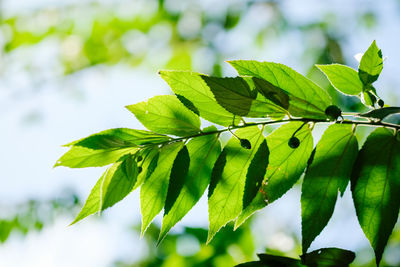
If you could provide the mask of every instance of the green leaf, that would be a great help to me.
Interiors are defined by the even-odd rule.
[[[83,147],[77,146],[73,146],[57,161],[54,167],[63,166],[73,168],[98,167],[107,165],[115,162],[119,160],[123,156],[130,153],[134,153],[139,149],[136,147],[112,148],[108,149],[91,149]]]
[[[300,140],[300,146],[294,149],[288,146],[288,142],[292,135],[302,124],[301,122],[292,122],[281,126],[277,129],[266,138],[268,146],[270,152],[269,157],[269,162],[263,184],[256,196],[248,207],[243,210],[235,223],[235,228],[239,227],[244,221],[256,211],[265,207],[269,203],[273,202],[287,192],[298,180],[306,167],[313,148],[313,140],[310,129],[308,124],[305,125],[294,135]]]
[[[302,186],[301,204],[302,210],[302,244],[303,254],[307,251],[311,243],[319,234],[327,224],[333,213],[337,197],[339,191],[343,194],[350,179],[352,168],[358,152],[358,144],[351,125],[345,125],[333,124],[325,131],[316,148],[315,154],[311,163],[307,170]]]
[[[383,68],[383,63],[382,52],[377,46],[375,40],[374,40],[370,46],[364,54],[361,59],[358,72],[359,74],[360,79],[363,83],[364,85],[368,85],[372,83],[377,80]]]
[[[158,134],[143,130],[138,130],[126,128],[114,128],[116,129],[111,129],[100,132],[64,145],[67,146],[80,146],[92,149],[100,149],[119,148],[129,146],[141,145],[155,143],[159,143],[164,142],[170,140],[168,136]]]
[[[325,109],[332,104],[331,98],[326,91],[307,78],[287,66],[281,64],[270,62],[261,62],[246,60],[237,60],[228,62],[238,71],[239,75],[246,76],[252,76],[258,78],[263,79],[277,88],[279,88],[287,94],[289,98],[289,112],[294,116],[319,119],[326,119]],[[268,97],[265,93],[264,96]]]
[[[223,126],[227,126],[231,125],[234,118],[234,115],[226,110],[217,103],[210,89],[198,73],[183,71],[160,71],[161,76],[168,84],[175,94],[185,97],[185,99],[189,100],[196,109],[201,117],[209,121]],[[236,118],[236,123],[240,122],[240,118]]]
[[[258,96],[258,92],[254,87],[250,89],[249,81],[251,85],[251,80],[240,77],[228,78],[229,77],[223,78],[211,77],[203,75],[201,76],[213,93],[218,103],[228,111],[236,115],[250,117],[265,117],[269,116],[278,117],[284,117],[286,111],[281,107],[268,100],[261,96]]]
[[[124,160],[116,163],[106,170],[106,171],[98,181],[92,190],[79,214],[71,224],[72,225],[88,216],[97,212],[100,212],[120,201],[130,193],[136,181],[138,173],[138,169],[133,155],[127,155]]]
[[[136,184],[133,186],[132,191],[134,190],[143,184],[150,176],[154,171],[157,166],[159,154],[159,149],[148,148],[141,150],[138,156],[142,156],[142,160],[138,163],[139,172]]]
[[[390,115],[400,113],[400,107],[385,107],[383,108],[375,109],[365,113],[359,114],[358,116],[364,117],[375,118],[381,120]]]
[[[186,215],[189,210],[198,202],[210,182],[211,173],[214,165],[221,151],[221,145],[216,134],[211,135],[211,134],[192,139],[186,146],[189,154],[190,160],[189,169],[187,175],[180,181],[173,181],[171,177],[167,198],[161,230],[159,238],[159,242],[163,239],[172,227]],[[207,131],[216,130],[214,126],[206,128]]]
[[[355,258],[355,253],[351,251],[337,248],[322,248],[303,255],[301,256],[303,263],[307,266],[330,267],[339,267],[337,266],[344,267],[349,266],[349,264],[353,262]]]
[[[184,146],[184,142],[176,142],[164,146],[160,149],[156,167],[148,178],[141,187],[140,194],[142,221],[141,235],[143,235],[148,226],[157,214],[161,211],[164,206],[167,194],[171,171],[175,160],[179,152]],[[185,159],[183,157],[179,159]]]
[[[232,137],[224,148],[220,156],[223,160],[218,159],[215,168],[220,171],[213,171],[213,175],[210,186],[209,197],[209,221],[210,225],[207,241],[209,243],[218,230],[239,215],[243,207],[243,199],[246,180],[258,180],[258,175],[262,174],[265,169],[269,159],[267,157],[264,162],[260,162],[260,158],[255,160],[261,165],[251,164],[257,153],[260,147],[265,149],[266,145],[260,146],[266,140],[258,127],[249,127],[237,130],[235,134],[240,138],[249,140],[251,144],[251,149],[246,149],[241,147],[240,142],[236,137]],[[265,155],[265,152],[260,153]],[[218,164],[224,164],[223,166]]]
[[[374,108],[377,100],[375,96],[369,91],[363,91],[361,95],[361,102],[365,105],[369,107],[370,107]]]
[[[394,135],[392,130],[384,128],[378,128],[369,135],[359,154],[354,167],[351,180],[351,186],[354,203],[359,223],[375,252],[377,265],[379,265],[383,252],[396,221],[399,213],[400,199],[400,142],[399,137]]]
[[[159,96],[155,96],[147,101],[125,107],[132,112],[145,127],[152,131],[163,134],[169,134],[179,136],[187,136],[199,133],[200,131],[200,119],[196,114],[189,110],[180,102],[176,96],[168,95],[163,95]]]
[[[363,84],[360,79],[358,75],[357,71],[347,66],[339,64],[332,64],[328,65],[316,65],[326,76],[331,83],[334,88],[345,94],[350,95],[357,95],[362,92],[363,88]]]

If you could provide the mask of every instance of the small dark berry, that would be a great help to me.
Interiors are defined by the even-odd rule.
[[[382,108],[384,105],[384,101],[381,99],[379,99],[377,103],[378,103],[378,105]]]
[[[140,165],[138,168],[138,174],[142,172],[142,167]]]
[[[293,148],[294,149],[298,147],[299,147],[300,143],[300,140],[296,137],[291,137],[288,142],[289,147]]]
[[[342,112],[340,108],[335,105],[331,105],[326,108],[325,113],[331,121],[337,120],[338,117],[342,116]]]
[[[251,149],[251,144],[249,140],[247,139],[240,139],[240,143],[243,148],[247,149]]]
[[[143,161],[141,160],[143,159],[142,156],[138,156],[136,159],[137,162]]]

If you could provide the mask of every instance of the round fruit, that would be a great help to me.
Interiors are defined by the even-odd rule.
[[[240,139],[240,143],[243,148],[247,149],[251,149],[251,144],[249,140],[247,139]]]
[[[137,162],[143,161],[141,160],[143,159],[142,156],[138,156],[136,160],[137,160]]]
[[[299,147],[300,143],[300,140],[296,137],[291,137],[288,142],[289,147],[293,148],[294,149],[298,147]]]
[[[335,121],[333,120],[335,120],[342,115],[342,112],[340,108],[335,105],[331,105],[326,108],[325,113],[328,116],[329,120]]]
[[[379,99],[377,103],[378,103],[378,105],[382,108],[384,105],[384,101],[381,99]]]

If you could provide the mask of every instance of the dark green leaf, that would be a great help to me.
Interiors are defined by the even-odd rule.
[[[322,248],[324,249],[319,249],[303,255],[301,256],[303,264],[306,264],[306,266],[319,267],[344,267],[349,266],[349,264],[353,262],[355,258],[355,253],[351,251],[337,248]]]
[[[326,76],[331,83],[334,88],[345,94],[350,95],[357,95],[363,91],[363,84],[360,79],[358,75],[357,71],[347,66],[338,64],[331,64],[329,65],[316,65]]]
[[[360,63],[359,67],[359,71],[358,71],[360,79],[363,83],[364,85],[368,85],[372,83],[377,80],[383,68],[383,63],[382,52],[377,46],[375,41],[373,41],[369,48],[367,50],[362,57]]]
[[[265,140],[264,136],[258,127],[250,127],[237,130],[235,134],[240,138],[245,138],[249,140],[251,144],[252,149],[246,149],[241,147],[240,142],[236,137],[232,137],[224,148],[220,156],[224,158],[225,165],[223,167],[216,165],[216,168],[223,171],[213,172],[213,175],[220,175],[217,177],[214,176],[212,182],[215,185],[210,185],[209,197],[209,220],[210,224],[207,242],[210,242],[213,237],[224,225],[238,216],[243,208],[243,197],[245,185],[247,179],[254,179],[258,180],[258,176],[266,164],[258,165],[251,164],[260,146]],[[218,159],[217,164],[222,163]],[[265,159],[266,163],[269,160]]]
[[[188,174],[177,184],[176,181],[172,181],[172,174],[171,177],[167,199],[159,241],[161,241],[172,227],[185,216],[190,209],[196,204],[203,194],[210,182],[211,173],[216,160],[221,152],[221,145],[218,139],[218,135],[206,135],[191,140],[187,145],[187,149],[189,153],[190,161]],[[206,131],[215,130],[217,129],[214,127],[208,127]],[[171,197],[170,188],[174,188],[172,196]],[[167,203],[171,202],[171,203],[167,208]]]
[[[242,211],[235,223],[235,229],[239,226],[251,215],[256,211],[279,198],[291,188],[297,181],[305,169],[313,148],[313,140],[311,135],[311,131],[308,124],[303,126],[295,135],[300,141],[299,147],[295,149],[289,147],[288,142],[292,135],[302,124],[301,122],[291,122],[280,127],[267,137],[267,142],[270,153],[269,156],[269,162],[263,184],[256,196],[248,207]]]
[[[168,134],[180,136],[189,136],[200,132],[200,120],[198,116],[183,105],[176,96],[168,95],[162,95],[160,96],[155,96],[147,101],[128,106],[126,108],[135,114],[136,118],[147,128],[152,131],[163,134]]]
[[[201,117],[209,121],[220,125],[227,126],[231,125],[234,118],[234,115],[226,110],[217,103],[210,89],[201,77],[200,74],[186,71],[160,71],[161,76],[169,85],[175,94],[185,97],[185,99],[189,100],[198,111]],[[237,123],[241,120],[238,116],[235,121]]]
[[[302,242],[303,254],[307,251],[311,243],[327,224],[333,213],[337,197],[339,190],[343,194],[350,179],[352,168],[358,152],[358,144],[351,125],[346,125],[332,124],[325,132],[318,143],[312,163],[308,168],[303,182],[301,199],[302,213]]]
[[[131,192],[137,178],[138,170],[136,163],[132,155],[128,155],[124,160],[116,163],[106,170],[106,171],[98,181],[92,190],[82,209],[76,218],[71,224],[73,224],[96,212],[100,212],[107,208],[112,206],[121,200]]]
[[[143,234],[153,219],[162,209],[164,207],[167,194],[171,171],[175,160],[179,152],[184,146],[184,142],[176,142],[174,143],[163,146],[160,150],[158,158],[157,165],[154,170],[141,187],[140,194],[142,221],[142,225],[141,234]]]
[[[380,262],[383,252],[396,221],[399,213],[400,199],[400,144],[399,137],[394,135],[392,130],[384,128],[378,128],[369,135],[359,154],[352,174],[351,185],[353,198],[359,223],[375,252],[377,264]]]
[[[170,137],[154,133],[148,131],[131,129],[127,128],[116,128],[103,131],[78,140],[67,144],[64,146],[80,146],[92,149],[100,149],[117,148],[129,146],[142,145],[152,143],[159,143],[164,142],[170,140]]]
[[[119,160],[123,156],[127,154],[137,152],[138,148],[134,147],[115,148],[109,149],[91,149],[79,146],[73,146],[57,161],[54,167],[59,166],[63,166],[73,168],[96,167],[104,166],[115,162]]]
[[[249,86],[249,81],[241,77],[229,78],[219,78],[202,75],[202,77],[213,93],[217,102],[228,111],[236,115],[250,117],[265,117],[269,116],[278,117],[283,117],[286,113],[283,108],[260,96],[258,97],[258,93],[256,89]]]
[[[325,119],[326,117],[324,111],[331,103],[331,99],[327,92],[310,80],[287,66],[281,64],[269,62],[261,62],[246,60],[237,60],[228,62],[238,71],[239,75],[247,76],[251,76],[265,80],[274,86],[274,89],[279,88],[287,94],[289,98],[289,113],[295,116],[319,119]],[[269,93],[271,86],[267,88],[268,94],[263,95],[267,97]]]
[[[381,120],[390,115],[400,113],[400,107],[382,107],[384,108],[375,109],[365,113],[359,114],[359,116],[364,117],[375,118]]]

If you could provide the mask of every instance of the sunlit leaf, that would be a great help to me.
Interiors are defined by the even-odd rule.
[[[324,133],[317,145],[314,157],[310,165],[307,170],[302,186],[301,202],[302,212],[302,249],[305,254],[311,243],[327,224],[333,213],[337,197],[339,191],[343,194],[350,179],[352,168],[358,152],[358,144],[351,125],[346,125],[332,124]]]
[[[96,212],[100,212],[118,202],[128,195],[132,190],[137,178],[138,170],[134,156],[128,155],[124,160],[116,163],[106,170],[106,171],[98,181],[92,190],[85,203],[82,209],[76,218],[72,223],[73,224]]]
[[[67,144],[64,146],[80,146],[92,149],[103,149],[114,148],[148,144],[165,142],[171,139],[167,136],[154,133],[148,131],[125,128],[116,128],[114,129],[109,129],[89,136],[75,141]]]
[[[219,78],[202,75],[202,77],[213,93],[217,102],[228,111],[236,115],[250,117],[265,117],[269,116],[278,117],[283,117],[286,113],[285,109],[275,104],[271,101],[261,96],[258,97],[257,89],[254,86],[250,87],[252,81],[241,77],[227,78]]]
[[[172,227],[185,216],[190,209],[194,206],[203,194],[210,182],[211,173],[216,160],[221,151],[221,145],[216,134],[211,135],[211,134],[193,139],[186,145],[190,159],[190,163],[188,173],[181,181],[171,178],[168,191],[162,226],[159,239],[161,241]],[[216,127],[210,127],[204,130],[207,131],[216,130]],[[177,176],[175,177],[182,178],[181,176]]]
[[[257,154],[265,154],[265,152],[257,153],[259,149],[269,149],[262,143],[265,143],[265,139],[262,133],[258,127],[250,127],[241,129],[234,132],[238,137],[248,139],[251,144],[251,149],[246,149],[241,146],[239,141],[236,137],[232,137],[224,148],[220,156],[225,160],[218,160],[215,167],[220,171],[213,171],[213,175],[209,191],[209,222],[210,224],[208,238],[208,243],[218,231],[222,227],[239,215],[243,207],[243,199],[246,180],[258,180],[259,176],[263,177],[268,161],[267,157],[263,163],[259,158],[255,160],[261,164],[251,164]]]
[[[362,92],[363,88],[363,84],[360,79],[357,71],[347,66],[338,64],[331,64],[329,65],[316,65],[326,76],[331,83],[334,88],[345,94],[350,95],[357,95]]]
[[[127,106],[126,108],[135,114],[136,118],[147,128],[152,131],[162,134],[170,134],[180,136],[189,136],[200,132],[200,120],[198,116],[183,105],[176,96],[168,95],[162,95],[160,96],[155,96],[147,101]]]
[[[271,62],[260,62],[248,60],[237,60],[228,62],[238,71],[239,75],[247,76],[251,76],[265,80],[274,86],[281,89],[287,93],[289,98],[289,112],[294,116],[319,119],[326,119],[325,109],[333,103],[326,91],[307,78],[285,65]]]
[[[368,85],[372,83],[377,80],[383,68],[383,63],[382,52],[377,46],[375,41],[373,41],[369,48],[367,50],[362,57],[360,63],[359,67],[359,71],[358,71],[360,79],[364,84],[364,85]]]
[[[313,148],[313,140],[311,135],[311,131],[308,124],[303,126],[295,135],[299,140],[300,146],[294,149],[288,146],[288,142],[293,133],[303,124],[300,122],[292,122],[281,126],[277,129],[266,138],[268,146],[270,152],[269,157],[269,162],[263,184],[256,196],[247,208],[243,210],[235,223],[235,229],[239,226],[250,216],[256,211],[279,198],[289,190],[297,181],[305,169]]]
[[[200,74],[186,71],[160,71],[160,75],[169,85],[174,93],[184,97],[191,102],[193,106],[197,109],[201,117],[209,121],[220,125],[227,126],[231,125],[234,118],[233,114],[229,112],[219,105],[215,99],[213,94],[210,89],[202,78]],[[240,122],[240,118],[236,118],[236,122]]]
[[[164,206],[167,195],[171,171],[175,160],[179,152],[184,146],[184,142],[176,142],[163,146],[160,150],[157,162],[157,165],[154,170],[141,187],[140,194],[142,221],[142,228],[141,233],[143,234],[156,215],[161,211]],[[182,161],[186,158],[184,157],[177,159]],[[190,162],[186,162],[188,166]]]
[[[73,146],[58,160],[54,166],[63,166],[73,168],[95,167],[104,166],[113,163],[120,159],[123,156],[130,153],[134,153],[139,149],[136,147],[112,148],[108,149],[93,149],[77,146]]]
[[[392,130],[384,128],[378,128],[369,135],[360,152],[355,164],[351,180],[351,186],[354,203],[359,223],[375,252],[377,264],[380,262],[383,252],[396,221],[399,213],[400,199],[400,141],[398,135],[394,135]]]

